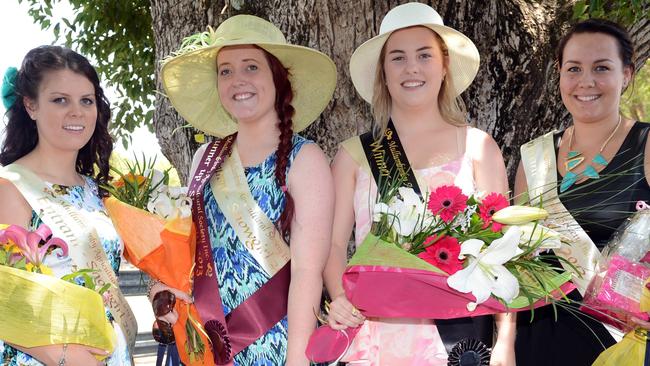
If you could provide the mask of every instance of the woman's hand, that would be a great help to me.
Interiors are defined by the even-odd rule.
[[[177,299],[179,299],[187,303],[193,303],[193,298],[186,293],[180,290],[170,287],[166,285],[161,282],[156,282],[151,288],[149,295],[149,301],[152,302],[156,294],[163,291],[169,291],[175,295]],[[178,314],[176,310],[172,308],[172,311],[162,316],[156,317],[157,319],[162,320],[168,323],[173,326],[177,322],[178,318]]]
[[[366,318],[361,313],[358,309],[355,308],[353,304],[349,302],[344,293],[343,293],[333,299],[329,306],[328,322],[331,328],[337,330],[345,329],[349,327],[353,328],[362,325]]]
[[[492,350],[492,354],[490,360],[490,366],[515,366],[515,357],[514,342],[501,341],[497,340]]]
[[[105,365],[105,361],[100,361],[94,356],[107,356],[107,352],[103,350],[91,347],[78,344],[69,344],[66,351],[65,364],[74,366],[75,365]],[[56,360],[55,366],[57,365],[60,358]]]

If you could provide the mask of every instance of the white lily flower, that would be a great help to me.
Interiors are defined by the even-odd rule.
[[[426,225],[429,220],[433,220],[433,216],[427,216],[425,204],[417,193],[411,188],[401,187],[398,190],[402,200],[395,197],[387,204],[382,202],[376,204],[373,213],[373,221],[381,221],[382,215],[389,215],[389,222],[393,222],[393,227],[399,236],[407,237],[412,235],[419,222],[421,225],[424,219]]]
[[[186,187],[170,187],[172,186],[166,188],[169,193],[169,196],[174,199],[181,199],[187,196],[188,188]]]
[[[379,222],[384,214],[392,214],[392,212],[390,208],[386,203],[380,202],[376,204],[375,204],[373,212],[373,221],[375,222]]]
[[[450,287],[462,293],[472,293],[476,298],[476,305],[485,302],[492,294],[508,303],[519,295],[519,284],[516,278],[503,264],[524,252],[518,247],[521,236],[521,230],[516,225],[508,229],[502,238],[493,241],[487,248],[483,249],[486,243],[477,239],[471,239],[462,243],[459,258],[463,259],[467,255],[468,266],[447,278],[447,282]]]
[[[541,208],[535,207],[514,205],[506,207],[496,212],[492,216],[493,220],[499,223],[507,225],[519,225],[538,220],[542,220],[548,218],[548,212]]]
[[[556,249],[561,247],[561,241],[559,233],[549,228],[539,224],[529,223],[524,225],[519,225],[521,232],[521,239],[520,243],[527,246],[531,246],[541,240],[541,244],[538,248],[542,250]]]
[[[176,200],[176,208],[179,212],[180,217],[183,218],[190,217],[191,215],[191,211],[192,203],[190,198],[185,196]]]
[[[160,170],[154,169],[146,169],[143,174],[146,177],[151,179],[150,186],[155,187],[155,191],[159,192],[163,192],[167,187],[164,183],[165,176]]]
[[[147,210],[162,217],[166,219],[172,217],[175,212],[175,206],[173,201],[170,197],[162,193],[157,195],[154,199],[150,200],[147,205]]]

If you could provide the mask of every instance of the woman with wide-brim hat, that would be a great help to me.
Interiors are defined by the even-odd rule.
[[[332,299],[329,315],[330,326],[335,329],[362,326],[342,360],[367,365],[447,365],[449,352],[463,339],[472,338],[491,346],[493,333],[491,316],[442,321],[425,319],[366,319],[347,299],[340,279],[346,267],[346,249],[350,233],[354,226],[356,243],[361,244],[372,223],[372,206],[378,191],[382,192],[384,184],[370,167],[379,137],[393,141],[398,134],[404,153],[400,163],[413,173],[421,192],[431,191],[440,186],[454,184],[468,194],[479,191],[505,193],[508,189],[504,163],[499,149],[493,139],[482,131],[468,126],[460,94],[470,85],[479,68],[479,52],[471,41],[457,30],[444,26],[440,15],[428,5],[409,3],[393,8],[382,21],[379,35],[367,41],[356,49],[350,61],[351,78],[358,93],[372,106],[374,135],[369,133],[345,141],[335,158],[332,167],[336,192],[335,215],[332,237],[332,247],[325,273],[325,281]],[[514,365],[514,316],[499,314],[497,318],[499,335],[493,349],[492,364]],[[395,159],[401,158],[386,149],[385,156],[392,154]],[[374,144],[371,149],[365,149],[369,143]]]
[[[174,107],[191,125],[216,139],[198,149],[193,162],[189,190],[193,200],[193,217],[197,230],[197,250],[193,295],[201,320],[210,336],[216,364],[254,365],[308,365],[304,351],[309,335],[316,325],[314,310],[319,308],[322,284],[322,273],[329,251],[333,204],[333,184],[326,157],[316,144],[296,134],[316,119],[331,100],[336,81],[336,69],[329,57],[313,49],[288,44],[279,29],[267,21],[254,16],[238,15],[226,20],[215,30],[187,38],[181,50],[163,63],[162,72],[164,90]],[[150,296],[169,287],[162,284],[155,284]],[[173,323],[177,317],[173,312],[160,318]]]

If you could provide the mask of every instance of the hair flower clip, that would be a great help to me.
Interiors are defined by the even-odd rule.
[[[14,104],[17,98],[15,91],[15,81],[18,73],[18,69],[14,67],[9,67],[5,72],[3,77],[2,84],[2,101],[5,108],[8,109]]]

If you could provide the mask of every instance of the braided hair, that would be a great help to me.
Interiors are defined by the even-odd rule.
[[[289,72],[276,57],[262,49],[268,62],[273,76],[273,80],[276,91],[275,108],[279,120],[277,126],[280,132],[279,142],[276,151],[276,157],[275,176],[278,184],[281,188],[285,195],[285,206],[277,223],[278,228],[285,238],[289,238],[291,221],[294,214],[294,202],[287,188],[287,168],[293,146],[293,124],[292,120],[295,110],[291,104],[293,97],[293,92],[289,76]]]

